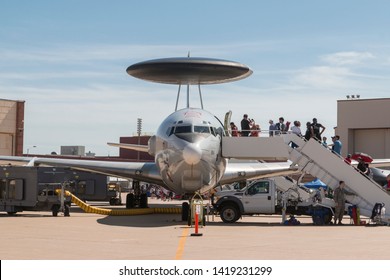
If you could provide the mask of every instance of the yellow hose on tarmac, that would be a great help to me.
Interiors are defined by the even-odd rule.
[[[120,216],[140,215],[151,214],[181,214],[181,208],[166,208],[162,207],[158,208],[147,208],[125,209],[107,209],[90,206],[78,198],[70,192],[65,190],[65,195],[70,196],[73,203],[80,207],[83,211],[87,213],[91,213],[103,215]],[[59,193],[62,191],[58,188],[57,193]]]

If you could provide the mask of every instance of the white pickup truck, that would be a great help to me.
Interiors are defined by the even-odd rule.
[[[298,187],[295,181],[285,177],[274,178],[258,180],[252,182],[241,190],[221,191],[215,194],[216,201],[214,206],[224,223],[234,223],[244,215],[261,214],[278,214],[307,215],[312,216],[314,224],[329,224],[332,220],[334,204],[333,200],[326,197],[324,193],[320,191],[315,191],[302,187]]]

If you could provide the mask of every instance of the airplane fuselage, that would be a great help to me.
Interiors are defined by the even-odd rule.
[[[224,173],[226,166],[226,159],[222,158],[221,153],[221,141],[224,131],[222,123],[212,114],[202,109],[186,108],[177,111],[168,116],[159,127],[157,134],[150,139],[149,144],[149,153],[155,156],[155,162],[164,182],[169,189],[178,194],[187,193],[192,193],[196,191],[204,192],[216,186]]]

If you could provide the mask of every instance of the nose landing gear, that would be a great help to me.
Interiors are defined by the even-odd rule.
[[[195,193],[193,197],[191,199],[189,203],[187,202],[183,202],[182,205],[182,221],[187,221],[188,226],[190,226],[194,225],[196,220],[196,216],[198,216],[197,220],[200,225],[205,226],[205,212],[206,214],[204,203],[203,205],[203,200],[202,196],[198,193]]]

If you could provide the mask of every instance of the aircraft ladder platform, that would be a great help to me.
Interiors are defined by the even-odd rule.
[[[390,207],[390,196],[385,189],[370,178],[365,175],[353,166],[346,163],[342,157],[334,153],[329,149],[313,138],[307,141],[294,134],[283,134],[273,137],[224,137],[222,144],[222,151],[224,156],[229,157],[243,159],[252,159],[265,160],[270,159],[277,160],[288,159],[292,161],[292,165],[297,166],[300,171],[307,173],[319,179],[332,189],[334,189],[338,186],[340,181],[344,181],[346,185],[345,189],[352,194],[346,196],[348,202],[359,207],[361,216],[371,217],[372,211],[376,203],[384,203],[385,207]],[[383,216],[389,223],[390,219],[390,210]],[[298,147],[292,148],[294,142]]]
[[[334,189],[338,186],[340,181],[344,181],[346,185],[346,190],[354,194],[346,196],[348,202],[359,207],[361,214],[369,218],[376,203],[382,203],[390,207],[390,196],[384,188],[368,177],[353,166],[345,162],[343,158],[324,146],[313,138],[308,141],[306,141],[294,134],[284,134],[282,137],[285,143],[289,148],[290,160],[297,165],[300,170],[310,174],[319,179],[332,189]],[[299,146],[295,148],[291,147],[291,141]],[[386,213],[384,219],[390,219],[390,213]]]

